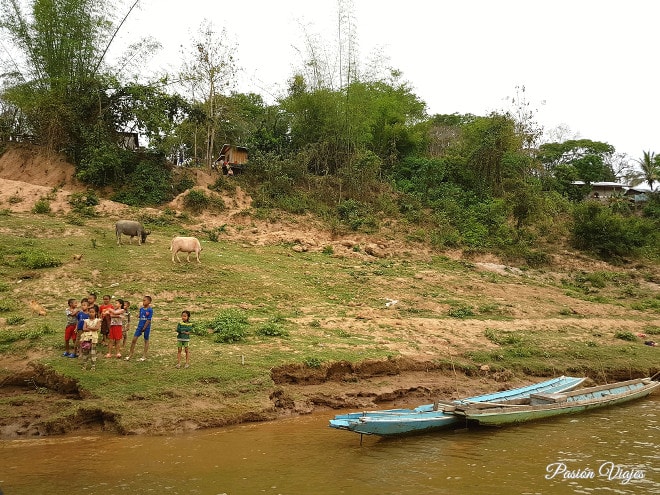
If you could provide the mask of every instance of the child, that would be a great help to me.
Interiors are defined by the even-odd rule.
[[[143,306],[139,309],[139,320],[131,344],[129,356],[126,357],[126,362],[132,358],[137,340],[142,335],[144,335],[144,355],[138,360],[142,361],[146,361],[149,347],[149,339],[151,327],[151,323],[153,316],[153,308],[151,307],[152,297],[145,295],[142,302]]]
[[[65,339],[65,352],[63,353],[63,357],[75,357],[76,328],[78,311],[77,306],[77,302],[74,298],[67,301],[68,306],[65,312],[66,316]],[[70,340],[73,340],[74,346],[74,352],[70,352]]]
[[[177,363],[176,368],[180,368],[181,362],[181,354],[182,348],[184,348],[186,357],[185,368],[189,368],[189,350],[190,334],[194,325],[189,321],[190,317],[190,313],[188,310],[184,310],[181,315],[182,321],[178,323],[176,330],[177,332],[177,345],[178,349],[177,356]]]
[[[97,301],[97,294],[93,292],[90,292],[87,299],[88,301],[88,308],[94,307],[96,312],[97,317],[99,317],[100,313],[100,308],[96,301]]]
[[[101,329],[102,339],[101,344],[107,344],[107,337],[109,333],[110,321],[111,317],[109,311],[113,309],[113,306],[110,301],[112,297],[109,295],[103,295],[103,303],[99,306],[100,316],[102,320],[101,325]]]
[[[122,324],[122,351],[125,347],[127,335],[130,330],[130,319],[131,321],[130,314],[130,302],[125,300],[123,305],[124,311],[122,318],[123,319]]]
[[[110,317],[110,321],[108,339],[109,337],[108,351],[105,357],[108,358],[112,357],[113,347],[116,349],[116,357],[121,359],[120,346],[120,342],[122,338],[122,318],[124,311],[123,307],[124,301],[119,298],[115,300],[113,309],[105,310]]]
[[[79,339],[82,342],[80,343],[82,359],[83,359],[82,366],[83,369],[87,369],[88,360],[91,356],[91,370],[95,370],[96,358],[96,346],[98,342],[98,335],[101,323],[101,319],[97,317],[97,313],[93,305],[89,309],[89,318],[84,320],[84,325],[83,330]]]
[[[88,303],[86,298],[82,298],[80,304],[80,309],[77,314],[77,326],[76,331],[78,336],[83,330],[84,321],[89,317],[88,310]],[[80,341],[76,339],[76,344],[74,350],[74,355],[69,357],[77,357]]]

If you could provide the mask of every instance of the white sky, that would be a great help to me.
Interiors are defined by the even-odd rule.
[[[482,115],[509,107],[505,97],[515,96],[515,86],[526,86],[526,98],[538,111],[537,118],[546,130],[564,124],[584,138],[607,142],[634,158],[642,157],[642,150],[660,151],[660,111],[657,26],[660,2],[653,0],[397,0],[353,0],[360,56],[364,62],[379,47],[388,56],[390,65],[402,71],[417,96],[427,103],[429,113],[471,113]],[[333,0],[241,0],[233,2],[206,0],[141,0],[141,9],[131,16],[121,35],[131,39],[152,35],[164,48],[148,67],[176,70],[180,63],[180,45],[188,45],[192,34],[206,17],[220,30],[223,26],[237,46],[237,58],[242,69],[237,90],[258,92],[266,97],[283,94],[288,79],[303,60],[296,48],[303,49],[300,24],[307,26],[308,32],[321,34],[331,45],[337,41],[337,2]]]

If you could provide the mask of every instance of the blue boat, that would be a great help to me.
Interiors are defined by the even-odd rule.
[[[399,435],[442,428],[464,421],[462,417],[454,415],[453,412],[457,406],[467,406],[474,403],[498,403],[521,399],[528,397],[532,394],[547,393],[558,393],[574,389],[586,379],[581,378],[561,376],[553,379],[519,388],[446,402],[437,401],[431,404],[425,404],[413,409],[391,409],[359,412],[336,415],[329,423],[330,427],[362,434],[386,436]]]

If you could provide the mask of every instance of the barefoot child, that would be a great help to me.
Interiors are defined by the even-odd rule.
[[[105,344],[110,345],[107,341],[109,332],[110,322],[111,317],[108,311],[113,309],[113,305],[111,303],[111,295],[104,295],[102,299],[102,303],[99,308],[100,313],[99,314],[102,321],[101,324],[101,333],[102,337],[101,344]]]
[[[144,336],[144,355],[138,360],[142,361],[146,361],[149,347],[149,339],[151,327],[151,323],[153,316],[153,309],[151,306],[152,299],[149,295],[143,297],[142,306],[139,311],[139,317],[137,326],[131,344],[129,356],[125,358],[127,361],[132,358],[138,338],[142,335]]]
[[[177,332],[177,345],[178,349],[177,356],[177,363],[176,368],[180,368],[181,364],[181,360],[182,348],[185,349],[185,368],[189,368],[189,350],[190,334],[194,325],[189,321],[190,317],[190,313],[188,310],[184,310],[181,315],[182,321],[178,323],[176,330]]]
[[[82,369],[88,369],[88,362],[91,357],[91,370],[95,370],[96,358],[96,346],[98,342],[98,336],[101,324],[101,319],[97,317],[96,309],[92,305],[89,309],[89,318],[84,320],[83,330],[79,339],[81,341],[80,345],[82,360]]]
[[[128,333],[130,330],[131,315],[130,314],[130,302],[125,300],[123,305],[124,311],[122,318],[122,350],[124,350]]]
[[[88,302],[86,298],[82,298],[80,304],[80,308],[77,314],[77,324],[76,331],[77,335],[81,334],[83,330],[84,322],[89,316],[88,309]],[[79,349],[80,341],[81,340],[77,339],[75,344],[73,356],[69,357],[77,357]]]
[[[65,352],[63,353],[63,357],[75,357],[75,352],[76,330],[78,309],[77,308],[77,302],[74,298],[67,301],[68,306],[65,312],[66,316],[65,339]],[[71,353],[70,341],[73,340],[74,347],[74,351]]]
[[[113,349],[114,347],[117,358],[121,358],[120,345],[122,338],[122,317],[124,313],[123,305],[124,301],[121,299],[117,298],[114,303],[114,307],[106,312],[110,317],[110,321],[108,339],[109,339],[108,352],[105,357],[108,358],[112,357]]]

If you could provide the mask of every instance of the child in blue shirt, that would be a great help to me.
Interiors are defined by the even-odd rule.
[[[151,306],[152,299],[149,295],[143,297],[143,306],[140,308],[139,313],[138,323],[132,340],[129,355],[124,359],[127,361],[131,359],[133,355],[136,343],[139,337],[143,335],[144,337],[144,354],[138,361],[146,361],[149,347],[149,340],[151,327],[151,323],[153,316],[153,309]]]

